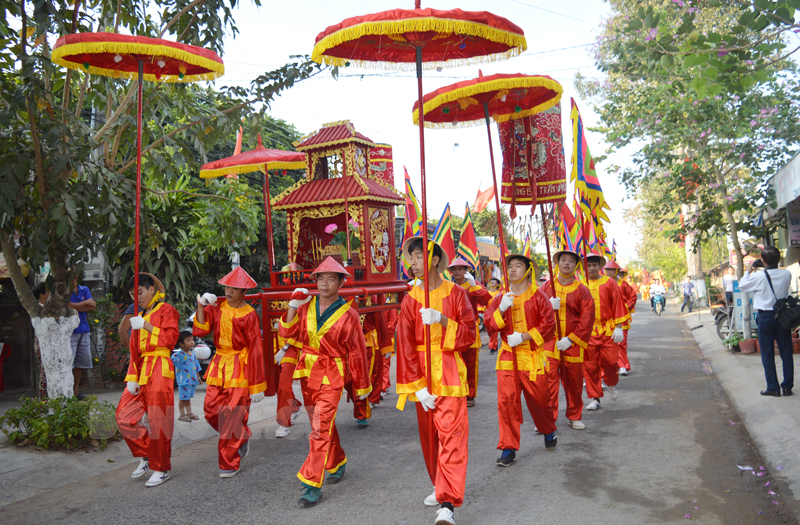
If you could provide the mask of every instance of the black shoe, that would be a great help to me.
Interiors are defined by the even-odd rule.
[[[792,389],[788,389],[784,388],[783,391],[783,395],[784,397],[793,395]]]
[[[84,394],[80,393],[79,393],[74,397],[80,401],[82,401],[86,399],[86,397]]]
[[[551,451],[555,449],[557,445],[557,437],[554,431],[553,433],[545,435],[544,437],[546,449],[549,451]]]
[[[515,460],[515,450],[511,449],[504,449],[501,457],[497,459],[496,464],[499,466],[506,467],[511,465]]]
[[[763,396],[765,396],[780,397],[781,395],[780,391],[770,391],[766,390],[759,393]]]
[[[498,350],[490,350],[490,355],[496,355],[497,351]]]

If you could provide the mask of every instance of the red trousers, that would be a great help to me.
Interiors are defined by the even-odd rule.
[[[379,404],[381,399],[381,394],[384,389],[383,378],[384,380],[384,356],[379,349],[376,349],[374,361],[372,365],[370,378],[372,386],[372,391],[368,398],[371,403]]]
[[[602,378],[608,386],[616,386],[619,380],[618,357],[618,345],[614,343],[611,336],[592,336],[585,353],[584,370],[588,398],[600,398],[604,396],[601,384],[601,369],[602,371]]]
[[[344,385],[350,400],[353,404],[353,417],[357,419],[367,419],[371,418],[371,408],[368,401],[371,397],[366,399],[360,400],[356,394],[351,381]]]
[[[625,329],[627,330],[623,330],[624,337],[622,342],[618,346],[619,350],[618,365],[619,368],[624,368],[628,371],[632,370],[627,356],[628,336],[629,330]]]
[[[316,487],[322,487],[325,471],[333,472],[346,463],[347,459],[344,451],[341,446],[335,423],[337,409],[342,393],[342,387],[335,388],[330,385],[321,385],[318,391],[308,387],[308,378],[301,378],[301,385],[304,402],[312,428],[309,437],[309,453],[297,476],[305,484]]]
[[[499,431],[500,436],[497,448],[501,450],[507,449],[520,450],[520,427],[523,421],[522,408],[519,389],[525,397],[527,406],[537,429],[544,434],[549,434],[556,431],[555,419],[550,406],[550,395],[547,376],[539,376],[536,382],[530,381],[530,371],[517,370],[517,377],[515,381],[513,370],[497,370],[498,407]]]
[[[463,357],[467,372],[468,393],[467,397],[472,398],[476,397],[477,389],[479,367],[478,356],[479,348],[471,348],[468,350],[461,352],[461,356]]]
[[[293,374],[295,369],[295,365],[291,363],[279,364],[280,372],[277,393],[277,407],[276,420],[278,424],[284,427],[291,427],[291,415],[299,411],[302,405],[295,397],[292,386],[293,384]]]
[[[171,444],[173,433],[175,416],[174,411],[174,392],[173,379],[161,377],[162,366],[157,361],[147,384],[141,386],[139,394],[134,396],[125,388],[116,411],[116,421],[119,429],[134,457],[149,459],[150,467],[153,471],[166,472],[171,470]],[[150,433],[142,422],[142,417],[147,413],[150,429]],[[161,356],[157,359],[167,359]]]
[[[238,470],[240,465],[239,448],[251,438],[252,433],[247,424],[249,416],[250,398],[248,387],[233,387],[225,388],[208,384],[204,405],[205,419],[219,434],[218,451],[219,468],[225,470]]]
[[[387,354],[384,356],[383,375],[383,382],[382,384],[384,392],[388,392],[391,385],[390,377],[391,363],[391,354]]]
[[[415,403],[422,451],[430,479],[435,488],[437,502],[448,502],[457,507],[462,506],[465,489],[468,453],[469,424],[465,397],[449,397],[439,396],[436,401],[435,409],[426,412],[420,403]]]
[[[559,383],[564,387],[566,402],[566,416],[568,420],[574,421],[581,420],[583,408],[582,396],[584,372],[583,362],[570,362],[563,360],[565,356],[580,358],[580,348],[574,345],[565,352],[561,352],[561,359],[548,358],[550,369],[547,375],[554,421],[558,419]]]

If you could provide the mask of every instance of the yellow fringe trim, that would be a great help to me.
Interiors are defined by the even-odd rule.
[[[224,64],[186,51],[168,46],[128,42],[87,42],[62,45],[52,51],[51,60],[55,63],[67,68],[93,74],[116,78],[134,78],[138,77],[138,72],[121,71],[90,66],[87,70],[82,63],[73,62],[63,57],[84,54],[95,54],[106,53],[151,55],[154,60],[158,57],[166,57],[181,60],[189,64],[206,68],[210,72],[205,74],[185,75],[182,79],[177,75],[161,75],[159,79],[153,74],[143,74],[144,80],[156,82],[190,82],[204,80],[212,80],[224,74]]]
[[[424,103],[423,108],[425,115],[443,105],[452,102],[459,102],[466,98],[493,91],[540,87],[544,87],[554,91],[558,94],[551,99],[534,107],[515,113],[489,115],[496,122],[505,122],[510,120],[523,118],[549,109],[559,103],[563,94],[563,87],[555,80],[538,77],[532,78],[521,78],[499,79],[468,86],[443,93]],[[471,127],[485,124],[485,118],[481,115],[478,119],[469,121],[453,123],[447,122],[433,122],[425,121],[424,126],[431,129],[442,128],[448,128]],[[415,108],[412,113],[412,122],[418,126],[419,108]]]
[[[201,170],[199,176],[202,178],[213,178],[231,174],[244,174],[254,172],[264,172],[265,163],[241,165],[215,169]],[[306,169],[306,161],[290,162],[276,162],[266,162],[267,170],[286,169]]]
[[[423,62],[423,69],[434,69],[438,67],[453,67],[498,61],[516,56],[527,50],[527,43],[524,35],[494,28],[478,22],[432,17],[390,21],[368,22],[345,28],[324,38],[315,44],[311,57],[314,62],[337,66],[345,66],[348,61],[352,65],[364,68],[408,70],[416,70],[415,61],[400,63],[356,60],[328,55],[325,52],[341,44],[357,40],[366,35],[387,36],[414,32],[433,31],[442,34],[456,33],[462,35],[476,36],[492,42],[505,44],[510,47],[509,51],[465,59],[458,59],[443,61]]]

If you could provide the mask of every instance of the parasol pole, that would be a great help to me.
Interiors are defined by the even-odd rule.
[[[420,164],[421,184],[421,207],[423,223],[422,227],[425,261],[423,265],[424,308],[430,308],[430,301],[428,259],[429,244],[427,222],[427,211],[425,163],[424,132],[424,120],[422,80],[422,49],[418,43],[415,47],[416,53],[416,63],[418,91],[419,121]],[[425,341],[427,362],[426,377],[429,393],[433,394],[432,389],[432,377],[431,370],[432,366],[431,345],[430,341],[431,335],[430,325],[425,325]],[[416,5],[418,10],[421,3],[417,0]]]
[[[143,60],[138,60],[137,113],[137,141],[136,164],[136,200],[135,207],[134,258],[134,315],[139,316],[139,303],[138,298],[139,282],[140,260],[140,218],[141,196],[141,173],[142,127],[143,71]]]
[[[548,237],[547,222],[545,215],[544,203],[540,203],[540,210],[542,218],[542,223],[546,249],[551,285],[553,292],[553,296],[556,297],[555,279],[553,269],[550,246]],[[556,329],[557,336],[560,341],[562,337],[560,326],[559,311],[555,311]]]
[[[589,279],[588,276],[587,259],[586,261],[587,253],[587,240],[585,228],[585,222],[583,218],[582,206],[579,199],[576,200],[577,206],[577,213],[579,218],[582,237],[583,268],[587,284]]]
[[[264,163],[264,181],[263,188],[264,208],[265,218],[268,249],[268,255],[270,266],[273,272],[277,271],[277,267],[274,250],[273,239],[273,235],[271,213],[271,208],[269,184],[268,171],[268,164]]]
[[[498,226],[498,234],[501,252],[501,263],[507,292],[511,292],[510,281],[508,277],[505,253],[506,253],[506,247],[502,225],[501,212],[494,159],[493,154],[493,149],[488,102],[484,102],[483,104],[489,144],[490,160],[492,171],[492,178],[496,208],[496,215]],[[515,384],[516,395],[518,399],[520,394],[518,376],[518,366],[516,352],[512,347],[511,351]],[[522,418],[521,404],[519,416],[521,422]],[[509,321],[511,318],[511,313],[509,308],[508,315]],[[513,328],[513,322],[509,323]],[[420,108],[422,107],[420,101]]]

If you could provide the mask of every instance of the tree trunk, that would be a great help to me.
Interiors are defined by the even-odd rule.
[[[686,234],[684,248],[685,248],[687,267],[687,273],[695,287],[695,291],[697,294],[696,306],[708,306],[706,285],[702,265],[702,251],[700,245],[695,246],[696,235],[689,230]],[[694,222],[694,218],[699,209],[697,204],[682,204],[682,210],[685,221],[689,220]]]

